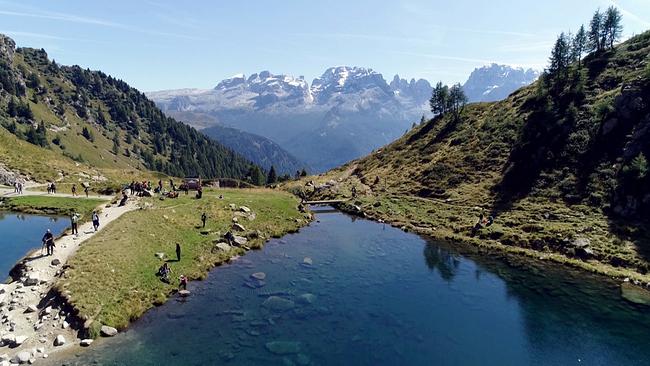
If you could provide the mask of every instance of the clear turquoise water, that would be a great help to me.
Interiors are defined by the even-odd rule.
[[[207,281],[190,283],[192,294],[187,300],[174,299],[148,313],[127,331],[114,338],[100,343],[64,362],[69,365],[287,365],[300,364],[323,365],[650,365],[650,311],[621,301],[617,286],[601,278],[538,264],[510,263],[485,256],[461,254],[450,245],[425,241],[420,237],[380,224],[331,212],[317,214],[319,221],[299,233],[269,242],[263,250],[249,253],[244,258],[213,270]],[[295,303],[289,310],[279,312],[263,305],[271,293]],[[300,352],[278,356],[267,349],[266,343],[275,341],[297,342],[290,346]],[[265,286],[255,290],[246,286],[253,272],[266,273]],[[302,294],[314,294],[313,304],[301,303]],[[312,258],[313,265],[304,265],[304,257]],[[280,300],[288,308],[292,303]]]
[[[60,218],[47,216],[33,215],[0,211],[0,281],[2,281],[8,276],[9,272],[16,262],[24,256],[32,249],[41,247],[41,240],[46,230],[50,229],[55,236],[63,232],[69,224],[69,220],[65,218]]]

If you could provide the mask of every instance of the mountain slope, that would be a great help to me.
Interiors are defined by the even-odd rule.
[[[141,93],[124,82],[98,71],[84,70],[77,66],[61,66],[49,60],[45,51],[26,48],[15,49],[15,43],[10,38],[0,35],[0,127],[3,135],[10,133],[37,146],[43,155],[54,157],[66,166],[82,167],[86,175],[102,175],[101,179],[125,176],[141,170],[155,170],[176,176],[200,174],[205,177],[245,177],[251,166],[250,162],[184,124],[167,117]],[[38,168],[28,161],[37,157],[29,156],[11,160],[2,155],[0,162],[33,177],[45,174],[50,180],[72,172],[46,165]],[[132,173],[124,174],[125,169]]]
[[[368,156],[316,179],[316,186],[325,182],[314,194],[321,197],[335,197],[348,194],[353,184],[361,194],[355,203],[370,215],[440,237],[486,245],[522,247],[558,261],[565,260],[594,270],[604,264],[603,274],[620,266],[644,275],[650,268],[650,235],[646,229],[650,213],[650,176],[647,159],[650,153],[650,31],[622,43],[614,49],[587,56],[581,69],[574,65],[564,87],[558,91],[543,78],[531,86],[518,90],[503,101],[467,105],[459,121],[450,116],[439,117],[417,127],[395,142]],[[481,211],[496,218],[495,224],[472,235],[472,229]],[[293,187],[304,190],[310,187]]]
[[[539,72],[531,69],[514,68],[506,65],[493,64],[475,69],[470,75],[467,81],[463,84],[463,88],[468,98],[469,102],[483,102],[498,101],[504,99],[513,92],[518,89],[528,85],[535,81],[540,76]]]

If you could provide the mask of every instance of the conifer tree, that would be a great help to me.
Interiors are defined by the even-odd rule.
[[[601,46],[604,48],[608,46],[613,49],[614,43],[618,41],[620,38],[623,30],[621,22],[622,17],[620,12],[615,6],[610,6],[606,11],[602,21],[601,39],[604,39],[604,44]]]
[[[441,82],[438,82],[433,89],[432,96],[430,100],[430,106],[431,110],[434,115],[439,115],[443,114],[447,111],[449,94],[449,88]]]
[[[277,180],[278,180],[276,171],[273,165],[272,165],[269,171],[267,179],[267,184],[273,184],[277,182]]]
[[[447,109],[453,113],[455,119],[458,119],[468,100],[464,92],[460,83],[456,83],[449,90],[448,102],[447,105],[448,105]]]
[[[590,22],[590,28],[588,34],[589,43],[589,47],[590,51],[601,51],[603,48],[602,42],[603,26],[603,16],[598,9],[594,14]]]
[[[573,61],[577,62],[580,69],[582,56],[587,49],[588,41],[587,33],[583,25],[581,25],[578,31],[572,41],[572,57]]]

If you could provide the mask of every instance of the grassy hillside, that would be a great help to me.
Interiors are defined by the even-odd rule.
[[[167,117],[141,93],[124,82],[97,71],[85,70],[77,66],[61,66],[48,58],[45,51],[28,48],[15,48],[14,41],[0,34],[0,143],[0,163],[40,181],[74,175],[97,180],[129,180],[133,175],[156,179],[155,174],[141,174],[142,171],[157,171],[174,176],[193,175],[238,178],[246,177],[252,164],[229,149],[207,138],[194,129]]]
[[[587,56],[580,67],[573,65],[567,87],[553,91],[544,78],[531,86],[519,90],[500,102],[467,105],[459,120],[449,116],[438,117],[417,127],[395,142],[339,169],[313,179],[316,184],[289,187],[319,197],[349,197],[353,185],[360,194],[353,202],[369,215],[438,236],[484,244],[515,246],[546,253],[556,253],[566,258],[626,268],[644,275],[650,268],[650,236],[647,230],[650,213],[650,180],[646,159],[650,154],[650,32],[645,32],[610,50]],[[495,216],[495,224],[472,235],[472,229],[480,213]]]

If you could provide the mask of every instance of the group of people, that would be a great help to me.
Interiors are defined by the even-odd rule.
[[[17,181],[15,182],[14,183],[14,193],[19,194],[23,194],[23,191],[24,185],[22,182],[18,181]]]
[[[478,233],[478,231],[485,227],[488,227],[492,225],[494,221],[494,217],[492,216],[484,217],[486,216],[482,213],[481,213],[478,220],[472,229],[472,231],[471,235],[474,236]]]
[[[71,192],[73,197],[77,196],[77,185],[75,184],[73,184],[71,188]],[[86,198],[87,197],[88,199],[89,195],[89,185],[85,184],[84,183],[83,188]]]
[[[131,195],[143,196],[142,195],[145,190],[146,191],[151,191],[152,189],[152,183],[149,181],[144,181],[140,182],[132,181],[128,186]],[[160,183],[159,181],[159,185],[160,187]]]
[[[47,251],[47,255],[49,256],[53,255],[55,246],[54,237],[50,229],[47,229],[42,239],[42,246],[41,253],[45,248]],[[79,222],[81,215],[73,211],[70,216],[71,222],[71,227],[72,235],[78,235],[78,228]],[[98,231],[100,224],[100,220],[99,215],[97,211],[93,211],[91,218],[93,227],[96,233]]]
[[[50,194],[55,194],[56,192],[56,184],[53,182],[48,182],[47,187],[47,193]]]
[[[157,274],[160,278],[162,282],[169,284],[171,283],[171,276],[172,270],[169,264],[169,261],[165,261],[159,268]],[[179,278],[179,289],[186,290],[187,286],[188,278],[182,274]],[[181,248],[180,243],[176,243],[175,247],[176,255],[177,258],[175,262],[179,262],[181,259]]]

